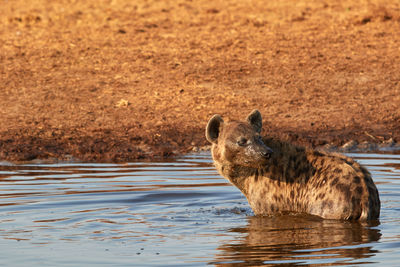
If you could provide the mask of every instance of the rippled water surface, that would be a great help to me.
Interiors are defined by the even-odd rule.
[[[208,154],[197,154],[166,162],[115,164],[86,164],[82,163],[13,165],[0,162],[0,266],[163,266],[246,265],[250,266],[279,264],[304,265],[360,265],[365,264],[393,266],[399,265],[400,255],[400,155],[364,154],[350,154],[370,170],[379,190],[382,204],[380,221],[367,224],[317,219],[299,216],[255,217],[241,193],[218,175]]]

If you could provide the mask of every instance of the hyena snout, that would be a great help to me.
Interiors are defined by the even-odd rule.
[[[269,159],[272,156],[273,150],[264,144],[261,140],[257,140],[253,146],[253,148],[254,152],[260,156],[265,159]]]
[[[260,151],[261,156],[262,156],[267,159],[269,159],[271,156],[273,152],[272,149],[268,148],[267,146],[266,149],[262,151]]]

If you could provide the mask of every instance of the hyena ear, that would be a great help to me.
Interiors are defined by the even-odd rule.
[[[220,133],[220,128],[224,122],[221,116],[219,115],[214,115],[209,121],[206,128],[206,138],[209,142],[213,143],[217,143],[218,137]]]
[[[260,133],[262,129],[262,118],[261,114],[258,110],[254,110],[248,115],[247,120],[247,122],[253,127],[256,132]]]

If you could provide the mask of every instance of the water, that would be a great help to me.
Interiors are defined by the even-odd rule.
[[[400,155],[366,154],[350,154],[371,171],[380,193],[382,205],[380,221],[372,223],[361,223],[325,220],[301,216],[254,217],[242,194],[216,173],[208,153],[185,156],[175,161],[147,163],[142,162],[123,164],[86,164],[82,163],[13,165],[0,162],[0,266],[170,266],[239,265],[243,266],[278,265],[376,265],[396,266],[400,258]]]

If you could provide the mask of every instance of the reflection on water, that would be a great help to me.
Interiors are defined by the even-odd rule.
[[[377,265],[393,265],[397,263],[400,244],[400,155],[352,154],[371,171],[381,195],[382,207],[380,220],[368,223],[363,223],[326,220],[304,215],[290,215],[270,217],[255,217],[240,192],[217,174],[207,153],[192,155],[173,161],[147,163],[141,162],[122,164],[85,164],[81,163],[12,165],[4,162],[0,164],[0,250],[1,262],[6,266],[132,266],[202,266],[209,264],[217,266],[299,265],[348,265],[373,263]]]
[[[261,264],[284,263],[289,263],[293,264],[298,263],[312,259],[313,261],[317,260],[321,264],[326,260],[333,261],[337,264],[347,262],[351,259],[365,259],[373,256],[376,252],[372,245],[364,246],[359,245],[374,242],[379,240],[381,235],[380,230],[373,227],[380,225],[377,221],[369,224],[365,224],[353,222],[346,222],[330,220],[326,220],[304,215],[298,215],[296,216],[258,217],[253,216],[248,218],[248,224],[243,227],[233,228],[231,231],[244,234],[244,238],[238,242],[234,242],[230,244],[225,244],[218,248],[222,252],[217,254],[217,261],[214,263],[241,262],[252,266]]]

